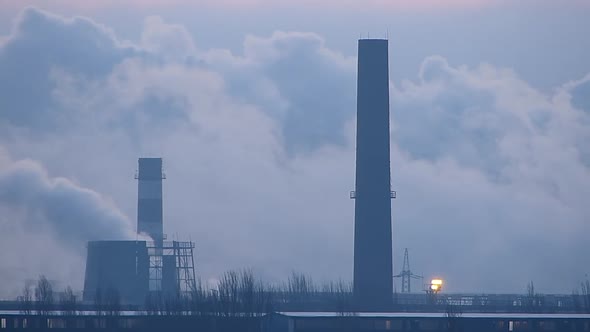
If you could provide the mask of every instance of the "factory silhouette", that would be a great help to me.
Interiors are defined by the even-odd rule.
[[[195,276],[193,250],[195,246],[193,242],[165,241],[163,215],[162,181],[165,177],[162,168],[162,158],[140,158],[138,171],[136,175],[138,184],[137,233],[149,236],[153,241],[93,241],[88,243],[88,247],[83,296],[84,301],[94,302],[106,295],[106,293],[114,291],[120,296],[123,302],[133,304],[143,304],[150,293],[158,293],[167,298],[177,297],[188,292],[195,287]]]
[[[353,300],[359,310],[385,310],[392,304],[393,286],[391,200],[396,195],[391,189],[390,164],[389,90],[388,61],[388,41],[383,39],[359,39],[358,56],[357,131],[356,140],[356,187],[350,194],[355,203]],[[85,301],[95,301],[106,289],[116,289],[126,303],[142,303],[150,292],[161,292],[164,297],[177,296],[190,290],[195,281],[193,242],[164,241],[162,183],[165,178],[161,158],[140,158],[136,178],[138,182],[137,231],[150,237],[153,241],[93,241],[89,243],[83,296]]]
[[[542,295],[535,292],[532,281],[525,294],[444,294],[443,280],[435,279],[416,292],[411,292],[411,279],[422,279],[410,271],[409,256],[406,248],[402,272],[394,276],[392,247],[392,199],[397,198],[391,182],[388,39],[360,39],[358,43],[356,158],[356,172],[355,187],[349,197],[354,200],[354,260],[352,285],[341,282],[316,287],[306,275],[293,273],[285,287],[269,287],[255,278],[250,270],[228,272],[222,276],[216,289],[205,289],[195,276],[194,242],[189,241],[168,241],[165,235],[163,185],[164,175],[162,158],[138,158],[137,240],[114,241],[109,239],[88,242],[82,302],[70,301],[67,308],[38,296],[36,303],[23,296],[20,301],[0,308],[0,329],[41,328],[159,331],[267,331],[271,332],[364,331],[590,331],[590,283],[578,295]],[[394,290],[394,277],[401,278],[401,294]]]

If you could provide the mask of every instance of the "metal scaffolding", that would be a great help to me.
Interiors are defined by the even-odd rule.
[[[193,242],[185,242],[173,241],[173,247],[177,270],[176,277],[177,275],[177,286],[180,293],[189,293],[196,290],[195,274],[194,257],[193,253],[195,246]]]
[[[162,282],[163,276],[163,265],[164,257],[174,257],[175,267],[176,287],[175,294],[180,295],[188,294],[196,288],[194,256],[194,250],[195,246],[193,242],[187,241],[164,241],[161,246],[157,243],[153,242],[147,242],[149,261],[149,290],[155,292],[159,292],[163,290],[163,286]]]

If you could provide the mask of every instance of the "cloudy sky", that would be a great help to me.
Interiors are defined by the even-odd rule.
[[[399,197],[393,202],[394,262],[396,273],[401,269],[403,248],[410,248],[413,273],[446,278],[449,292],[523,292],[531,279],[540,293],[569,293],[590,273],[590,249],[586,243],[590,225],[590,66],[590,6],[587,1],[429,0],[314,1],[220,0],[78,1],[70,0],[42,1],[4,0],[0,2],[0,279],[0,298],[14,297],[26,280],[45,274],[51,279],[80,288],[83,280],[85,245],[87,240],[134,238],[137,192],[133,177],[139,156],[162,156],[165,164],[165,231],[170,239],[193,240],[197,245],[197,273],[204,280],[214,279],[227,269],[250,268],[270,282],[282,280],[293,270],[307,273],[318,281],[352,278],[353,204],[347,193],[354,188],[354,143],[356,92],[356,43],[359,36],[390,37],[392,141],[392,180]]]

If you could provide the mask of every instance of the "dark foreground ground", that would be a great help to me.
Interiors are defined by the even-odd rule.
[[[311,332],[332,331],[336,332],[403,331],[414,332],[429,331],[433,332],[454,331],[474,332],[511,331],[590,331],[590,314],[528,314],[452,313],[357,313],[311,312],[270,313],[258,316],[239,317],[174,315],[147,315],[135,313],[127,313],[116,316],[94,315],[87,314],[68,316],[10,313],[0,313],[0,330],[33,330],[44,331],[48,330],[71,331],[91,330],[104,331],[192,331],[215,332],[235,331],[254,332]]]

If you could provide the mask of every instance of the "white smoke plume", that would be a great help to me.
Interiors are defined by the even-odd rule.
[[[354,187],[355,58],[329,48],[322,37],[314,33],[276,32],[269,36],[247,36],[242,50],[202,49],[180,25],[170,25],[158,18],[147,18],[140,42],[123,42],[111,30],[89,19],[67,18],[30,8],[16,21],[14,31],[0,46],[0,85],[11,89],[0,91],[0,143],[14,159],[35,161],[12,163],[3,172],[14,193],[4,194],[5,207],[20,218],[3,218],[3,232],[12,236],[0,249],[36,252],[25,264],[12,264],[44,272],[50,257],[58,256],[83,270],[83,248],[75,252],[63,250],[93,237],[94,232],[105,232],[105,236],[125,235],[110,228],[128,223],[121,215],[135,216],[137,187],[132,177],[138,156],[163,156],[167,179],[164,184],[165,232],[171,237],[197,241],[197,273],[206,281],[229,269],[251,267],[269,280],[284,280],[293,269],[321,279],[352,279],[353,205],[347,195]],[[425,58],[416,79],[391,87],[392,179],[399,196],[393,203],[395,267],[399,270],[404,246],[410,248],[414,273],[446,277],[449,291],[520,292],[532,279],[540,292],[570,292],[586,275],[589,254],[584,236],[588,231],[590,172],[588,79],[568,83],[550,92],[540,92],[513,71],[486,63],[473,67],[451,66],[443,56]],[[103,223],[81,230],[75,213]],[[54,202],[77,201],[83,208],[69,210]],[[29,243],[43,244],[44,250],[27,248]],[[63,220],[63,229],[47,217]],[[32,186],[33,194],[18,188]],[[46,173],[71,180],[57,180]],[[34,237],[27,232],[37,227]],[[51,37],[66,34],[69,39]],[[31,66],[15,66],[26,61]]]
[[[10,293],[27,279],[35,278],[42,273],[54,278],[66,275],[66,281],[79,285],[80,280],[72,280],[67,276],[74,275],[79,278],[84,266],[80,259],[84,256],[86,241],[107,239],[122,240],[136,238],[129,219],[107,198],[92,190],[82,187],[67,179],[49,176],[44,168],[37,162],[30,160],[11,161],[5,152],[0,161],[0,228],[4,237],[0,247],[3,265],[0,271],[4,277],[0,289]],[[76,261],[78,266],[67,264],[72,260]],[[42,264],[43,269],[38,265],[40,261],[51,262]]]

